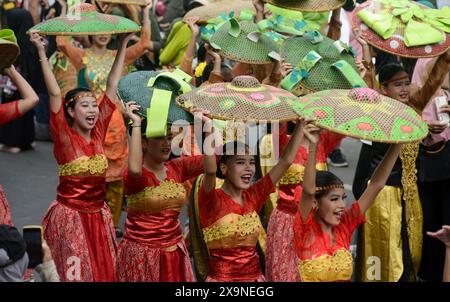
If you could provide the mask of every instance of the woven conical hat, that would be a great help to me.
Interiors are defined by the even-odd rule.
[[[374,90],[367,88],[357,88],[350,90],[327,90],[307,95],[292,103],[295,111],[303,117],[316,118],[315,124],[320,127],[325,129],[352,137],[372,141],[386,143],[402,143],[422,140],[428,134],[428,129],[427,125],[417,113],[410,107],[398,101],[380,94]]]
[[[298,118],[288,103],[297,99],[294,95],[282,89],[267,85],[261,84],[256,78],[249,76],[238,76],[230,83],[220,83],[203,86],[188,93],[184,94],[177,98],[177,103],[183,108],[187,110],[193,107],[209,111],[213,118],[223,120],[258,121],[262,120],[269,121],[279,120],[284,121],[293,120]]]
[[[320,12],[333,10],[341,7],[345,4],[345,0],[264,0],[264,2],[269,3],[281,7],[289,9],[294,10],[309,12]]]
[[[353,13],[352,22],[353,27],[360,28],[362,37],[368,43],[372,46],[385,52],[398,56],[410,58],[418,58],[433,57],[446,52],[450,45],[450,8],[447,7],[441,10],[431,9],[423,5],[410,1],[401,1],[401,5],[405,6],[405,9],[411,11],[413,7],[418,7],[424,12],[431,14],[438,14],[443,18],[438,18],[436,22],[446,22],[448,32],[441,31],[443,39],[438,43],[421,45],[408,47],[405,42],[407,37],[405,35],[408,23],[404,23],[401,17],[394,16],[393,11],[401,8],[395,7],[396,2],[392,1],[392,6],[387,2],[369,1],[357,7]],[[393,22],[398,22],[398,26],[390,37],[385,39],[379,35],[363,22],[359,16],[363,11],[367,11],[377,17],[381,17],[380,11],[388,12],[393,18]],[[420,26],[424,24],[422,20],[413,15],[411,21]],[[419,36],[424,38],[423,41],[430,36],[426,32]],[[431,32],[439,29],[432,27]],[[383,24],[387,23],[384,21],[379,21]],[[424,20],[429,20],[426,16]]]
[[[73,8],[70,14],[63,17],[54,18],[38,24],[31,28],[30,30],[36,30],[43,35],[92,35],[113,34],[135,32],[140,31],[140,26],[134,22],[126,18],[112,15],[104,14],[97,12],[94,6],[90,4],[82,4]]]

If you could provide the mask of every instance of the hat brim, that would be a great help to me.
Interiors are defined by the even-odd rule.
[[[213,2],[193,9],[186,13],[183,20],[192,17],[200,17],[198,22],[203,23],[222,14],[228,15],[232,12],[239,15],[240,11],[245,9],[255,11],[255,9],[251,1],[243,1],[239,0],[237,1],[221,0],[223,1]]]
[[[322,12],[329,11],[337,9],[341,7],[345,4],[345,0],[304,0],[294,1],[272,0],[264,0],[264,2],[272,4],[276,6],[288,9],[306,12]]]
[[[146,0],[96,0],[99,2],[109,3],[118,4],[135,5],[142,6],[146,5]]]
[[[239,88],[230,83],[218,83],[216,84],[206,85],[182,95],[177,98],[177,104],[182,108],[189,111],[191,107],[199,108],[209,111],[212,118],[223,120],[235,120],[244,122],[249,121],[263,121],[268,122],[281,121],[281,122],[294,120],[298,118],[296,114],[290,106],[290,102],[298,100],[295,96],[288,91],[267,85],[262,84],[258,87],[249,88],[243,87]]]
[[[130,19],[117,16],[104,14],[95,12],[90,14],[89,16],[81,14],[81,18],[72,19],[68,16],[54,18],[38,24],[32,27],[30,31],[36,30],[42,35],[58,35],[65,36],[88,35],[96,35],[113,34],[128,33],[140,31],[141,27]]]
[[[410,107],[400,102],[379,94],[381,101],[376,103],[364,102],[358,102],[358,104],[348,96],[350,90],[326,90],[319,92],[310,94],[300,98],[299,102],[293,103],[294,110],[301,116],[315,119],[314,124],[329,131],[360,139],[376,142],[385,143],[403,143],[421,141],[428,133],[428,128],[426,124],[418,114]]]
[[[241,31],[238,37],[230,36],[229,31],[231,26],[230,22],[226,22],[217,29],[210,39],[211,45],[217,45],[221,48],[217,50],[219,54],[228,59],[238,62],[250,64],[269,64],[274,61],[268,56],[271,51],[279,52],[279,47],[274,42],[262,34],[257,42],[253,42],[246,36],[252,32],[258,31],[258,26],[252,22],[246,21],[239,22],[241,29]]]
[[[371,5],[371,1],[361,5],[354,10],[352,18],[352,26],[355,28],[360,28],[362,38],[370,45],[387,53],[402,57],[411,58],[428,58],[437,56],[447,51],[450,46],[450,35],[445,33],[445,40],[441,43],[430,45],[425,45],[414,47],[407,47],[404,42],[404,27],[402,22],[398,27],[396,32],[388,39],[384,39],[363,23],[361,19],[357,15],[357,13]],[[426,6],[420,5],[424,7],[428,9]]]

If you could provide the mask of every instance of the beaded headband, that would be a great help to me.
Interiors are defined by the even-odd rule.
[[[318,193],[326,191],[333,189],[338,189],[336,188],[344,189],[344,185],[342,184],[333,184],[335,185],[330,185],[326,186],[316,187],[316,188],[315,192]]]
[[[74,97],[70,99],[65,102],[65,106],[68,107],[71,103],[76,101],[80,99],[80,98],[87,97],[91,97],[95,98],[95,96],[93,92],[89,91],[90,92],[83,92],[79,93]]]

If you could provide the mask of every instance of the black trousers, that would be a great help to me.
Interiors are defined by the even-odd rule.
[[[418,275],[422,279],[433,282],[438,282],[442,281],[444,263],[445,261],[445,246],[440,241],[429,236],[425,233],[428,231],[434,232],[440,229],[444,225],[450,225],[450,179],[430,182],[418,182],[419,191],[423,212],[423,246],[421,263]]]

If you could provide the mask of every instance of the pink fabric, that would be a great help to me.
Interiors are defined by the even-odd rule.
[[[266,271],[266,277],[268,282],[299,282],[300,280],[298,268],[298,260],[295,249],[294,238],[294,225],[295,213],[291,214],[281,211],[277,208],[272,212],[268,226],[267,235]]]
[[[9,209],[9,206],[4,193],[2,186],[0,184],[0,224],[3,224],[12,225],[12,221]]]
[[[123,282],[191,282],[195,281],[192,271],[189,254],[183,240],[179,240],[177,244],[178,248],[174,251],[170,252],[165,252],[164,248],[154,246],[137,242],[124,238],[120,243],[118,252],[117,273],[117,280]]]
[[[428,78],[431,70],[431,66],[436,59],[430,58],[424,58],[422,59],[418,59],[415,67],[412,79],[412,83],[418,87],[422,87],[425,83],[424,81]],[[436,110],[435,103],[431,100],[425,108],[422,114],[423,119],[428,122],[438,121],[438,118]],[[450,128],[448,128],[439,134],[431,134],[431,139],[427,137],[424,141],[424,144],[429,145],[441,141],[446,141],[450,139]],[[433,96],[433,98],[440,96],[446,96],[450,102],[450,94],[443,89],[439,89],[436,95]]]

